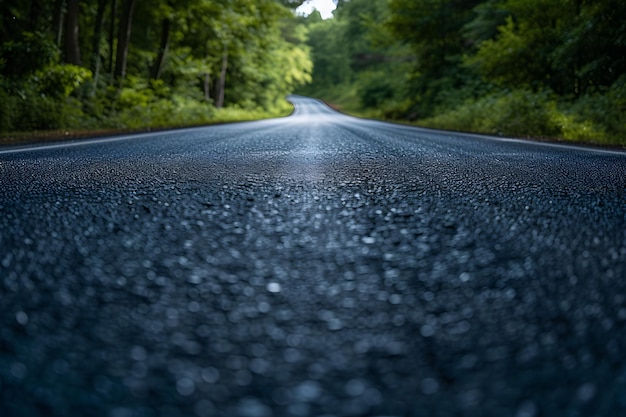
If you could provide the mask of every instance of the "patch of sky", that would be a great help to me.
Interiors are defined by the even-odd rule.
[[[336,7],[336,4],[331,0],[308,0],[295,10],[297,14],[307,16],[315,10],[319,11],[323,19],[327,19],[333,17],[332,13]]]

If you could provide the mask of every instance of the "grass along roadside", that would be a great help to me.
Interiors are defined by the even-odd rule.
[[[93,138],[140,133],[164,131],[176,129],[224,124],[288,116],[294,111],[291,103],[285,102],[275,110],[271,111],[256,109],[228,108],[216,109],[210,117],[200,122],[179,123],[170,125],[150,125],[135,127],[110,127],[91,129],[68,129],[42,130],[25,132],[6,132],[0,133],[0,147],[27,145]]]
[[[612,107],[600,99],[591,97],[577,104],[559,103],[541,94],[521,90],[502,94],[495,94],[472,100],[451,109],[440,110],[435,115],[413,121],[406,120],[397,115],[407,113],[392,105],[377,109],[365,108],[360,104],[357,94],[320,94],[320,98],[330,106],[340,112],[354,116],[441,130],[481,134],[546,142],[563,143],[598,146],[616,149],[626,149],[626,115],[620,114],[618,108]]]

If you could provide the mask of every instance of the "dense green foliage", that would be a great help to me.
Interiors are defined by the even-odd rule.
[[[507,135],[560,138],[605,143],[626,144],[626,19],[626,3],[616,0],[351,0],[339,2],[334,19],[322,21],[317,14],[303,20],[310,31],[310,44],[314,63],[313,83],[301,90],[344,105],[349,110],[384,118],[414,121],[424,126]]]
[[[298,23],[292,11],[303,0],[155,0],[150,2],[133,0],[3,0],[0,5],[0,132],[28,131],[42,129],[138,128],[195,124],[289,113],[289,107],[283,98],[298,85],[309,82],[312,65],[306,40],[306,28]]]
[[[333,19],[322,20],[319,13],[294,19],[293,10],[306,0],[30,0],[3,0],[0,6],[0,132],[52,129],[136,128],[193,124],[281,114],[290,111],[283,98],[294,89],[303,94],[320,96],[362,115],[415,122],[424,126],[507,135],[559,138],[607,143],[626,143],[626,42],[626,3],[616,0],[338,0]]]
[[[312,83],[300,89],[300,93],[323,97],[329,101],[345,105],[346,109],[355,112],[365,111],[368,115],[375,115],[379,113],[392,114],[403,105],[402,101],[406,99],[403,91],[408,75],[414,66],[412,50],[407,46],[395,39],[385,26],[390,16],[385,0],[352,0],[339,3],[333,19],[322,20],[317,11],[303,20],[309,31],[309,43],[314,64]]]

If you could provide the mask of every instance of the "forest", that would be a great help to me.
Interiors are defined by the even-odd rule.
[[[3,0],[0,4],[0,132],[27,132],[55,129],[136,129],[192,125],[286,115],[292,110],[284,98],[291,92],[322,98],[343,111],[367,117],[411,123],[427,127],[510,136],[626,145],[626,4],[620,0],[338,0],[334,18],[323,20],[317,11],[305,17],[294,12],[305,0]]]
[[[289,114],[291,109],[284,97],[297,86],[309,82],[312,65],[306,43],[305,27],[297,23],[293,11],[303,1],[293,0],[2,0],[0,7],[0,132],[23,132],[54,129],[138,129],[193,125]]]
[[[428,127],[510,136],[542,138],[609,144],[626,144],[626,4],[618,0],[340,0],[333,19],[322,20],[318,13],[305,18],[314,67],[312,83],[300,89],[303,94],[318,95],[346,111],[369,117],[409,122]]]

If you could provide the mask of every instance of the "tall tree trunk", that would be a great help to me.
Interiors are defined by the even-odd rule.
[[[228,52],[225,46],[222,58],[222,64],[221,69],[220,76],[217,83],[216,90],[216,100],[215,104],[216,108],[221,108],[224,106],[226,77],[228,64]]]
[[[211,99],[211,88],[210,90],[211,82],[211,77],[210,73],[206,72],[204,76],[204,97],[206,101],[210,101]]]
[[[79,0],[67,0],[67,10],[65,22],[65,61],[70,64],[81,65],[80,49],[79,44]]]
[[[578,99],[583,92],[582,89],[584,89],[584,83],[582,83],[579,75],[579,71],[581,64],[581,50],[580,44],[576,47],[574,63],[572,70],[573,72],[574,84],[573,88],[575,97]],[[581,15],[582,8],[582,4],[583,0],[576,0],[576,19],[580,19]]]
[[[29,14],[29,30],[34,31],[40,30],[39,26],[41,13],[41,5],[39,0],[31,0],[31,4]]]
[[[170,35],[170,25],[171,23],[169,18],[165,18],[162,20],[161,37],[161,41],[158,53],[151,72],[151,77],[154,79],[160,79],[169,47]]]
[[[56,45],[60,47],[61,45],[64,23],[63,21],[65,0],[55,0],[53,11],[52,30],[54,38]]]
[[[122,79],[126,76],[127,59],[132,27],[132,19],[135,2],[137,0],[125,0],[123,3],[122,15],[120,21],[118,36],[118,41],[116,59],[114,75],[116,79]]]
[[[107,0],[98,0],[98,5],[93,38],[92,43],[92,56],[91,63],[93,75],[93,93],[97,88],[101,64],[101,40],[104,23],[104,19]]]
[[[117,0],[111,0],[110,16],[109,27],[109,46],[108,69],[108,73],[113,75],[114,67],[115,45],[115,34],[117,11]]]

